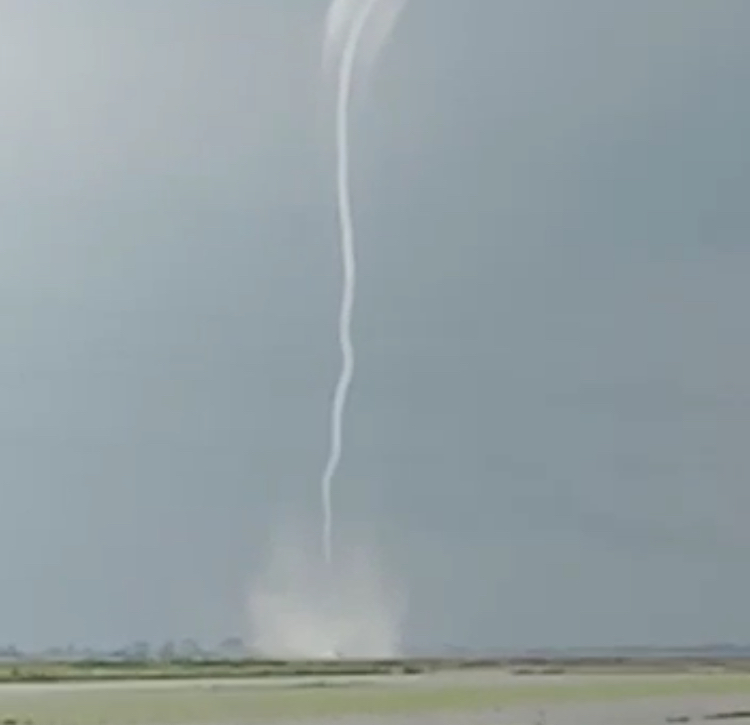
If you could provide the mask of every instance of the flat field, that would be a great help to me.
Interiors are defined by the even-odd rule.
[[[669,722],[709,723],[712,716],[739,723],[750,710],[750,675],[739,673],[688,673],[627,674],[603,671],[599,674],[514,674],[508,670],[479,668],[412,675],[267,677],[259,679],[166,679],[146,681],[111,680],[46,683],[9,683],[0,686],[0,723],[47,725],[212,725],[282,723],[357,725],[361,723],[492,725],[664,725]]]

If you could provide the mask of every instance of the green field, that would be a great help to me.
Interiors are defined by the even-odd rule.
[[[245,660],[149,661],[112,661],[44,662],[24,661],[0,664],[0,683],[129,680],[174,680],[217,678],[262,679],[272,677],[331,676],[411,674],[492,668],[520,674],[550,674],[653,673],[702,672],[709,669],[730,673],[750,673],[750,661],[742,659],[720,661],[696,658],[637,659],[633,658],[575,658],[554,660],[532,659],[485,660],[450,658],[415,658],[403,660],[330,660],[294,661],[249,659]]]
[[[540,680],[532,684],[507,682],[497,685],[453,685],[437,686],[402,683],[397,685],[382,684],[282,686],[270,688],[237,684],[230,686],[167,683],[158,687],[136,686],[119,689],[62,689],[16,686],[0,689],[0,721],[49,725],[67,723],[79,725],[175,725],[271,722],[278,719],[322,717],[347,714],[412,715],[449,711],[467,713],[517,705],[551,705],[566,702],[615,702],[626,699],[662,696],[750,694],[750,675],[697,675],[677,678],[656,676],[585,677],[585,681],[559,682]]]

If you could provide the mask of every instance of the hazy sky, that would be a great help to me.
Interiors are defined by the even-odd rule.
[[[411,0],[352,118],[360,285],[354,321],[359,364],[347,415],[344,461],[335,485],[336,516],[377,533],[411,589],[410,642],[511,646],[748,640],[750,459],[750,283],[750,95],[750,4],[745,0]],[[276,518],[290,508],[318,525],[318,481],[325,461],[329,397],[339,365],[335,334],[340,281],[334,197],[332,119],[319,71],[325,0],[7,0],[0,5],[0,406],[0,593],[0,640],[29,646],[194,636],[208,643],[246,630],[245,594]]]

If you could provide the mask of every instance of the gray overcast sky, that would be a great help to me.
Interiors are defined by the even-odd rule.
[[[745,0],[411,0],[352,117],[360,284],[355,323],[358,369],[348,412],[344,463],[336,483],[336,514],[350,526],[368,521],[411,586],[410,640],[415,643],[508,646],[749,640],[747,578],[750,408],[750,284],[750,95],[750,4]],[[324,0],[7,0],[0,5],[0,487],[4,525],[0,529],[0,639],[31,646],[193,636],[209,642],[245,629],[244,592],[260,561],[274,515],[292,506],[317,523],[318,483],[326,452],[328,401],[339,363],[335,337],[339,282],[330,109],[322,101],[319,63]]]

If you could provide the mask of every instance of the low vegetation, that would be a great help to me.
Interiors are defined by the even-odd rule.
[[[348,676],[422,674],[444,670],[502,669],[519,676],[551,676],[565,674],[630,673],[689,672],[750,673],[750,660],[742,659],[720,661],[696,659],[629,659],[625,658],[549,660],[543,659],[503,660],[499,659],[415,658],[399,660],[358,660],[340,659],[308,661],[291,661],[252,659],[236,660],[176,660],[168,662],[150,660],[130,661],[86,660],[67,662],[24,661],[0,664],[0,683],[27,683],[124,680],[216,679],[325,676]]]

